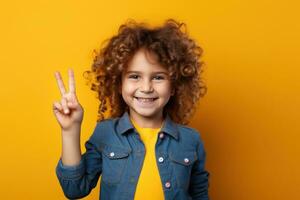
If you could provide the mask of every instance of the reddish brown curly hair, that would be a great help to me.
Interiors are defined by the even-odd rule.
[[[91,69],[84,72],[84,76],[87,80],[90,87],[93,91],[97,92],[97,97],[100,101],[98,112],[98,122],[108,118],[120,117],[128,108],[119,91],[121,84],[122,73],[126,68],[127,64],[138,49],[144,48],[158,56],[158,60],[160,64],[168,69],[172,86],[175,90],[175,94],[170,97],[169,101],[164,108],[164,116],[167,112],[173,121],[184,125],[188,123],[194,113],[199,99],[206,94],[207,89],[200,75],[203,70],[203,62],[199,60],[203,51],[201,47],[192,39],[187,35],[186,23],[180,23],[173,19],[167,19],[162,26],[150,28],[146,23],[138,23],[133,20],[129,20],[119,27],[118,34],[105,41],[99,52],[95,51],[95,55]]]

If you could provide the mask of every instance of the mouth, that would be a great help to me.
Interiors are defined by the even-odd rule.
[[[157,99],[159,98],[145,98],[137,97],[133,97],[136,99],[140,102],[152,102],[156,100]]]

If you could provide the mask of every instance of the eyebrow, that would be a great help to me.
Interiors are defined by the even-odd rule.
[[[168,73],[163,71],[158,71],[156,72],[151,73],[154,74],[163,74],[168,75]],[[134,73],[141,74],[143,73],[140,71],[127,71],[126,74]]]

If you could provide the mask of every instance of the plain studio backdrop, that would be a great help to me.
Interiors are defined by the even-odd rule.
[[[300,59],[299,51],[300,43],[299,3],[295,1],[252,0],[240,1],[235,0],[221,1],[163,1],[159,0],[147,1],[96,1],[19,0],[2,2],[0,9],[0,42],[1,46],[0,59],[1,66],[0,71],[1,138],[0,145],[1,150],[0,181],[1,199],[50,199],[65,199],[55,174],[55,168],[61,152],[61,135],[59,126],[52,112],[52,102],[61,98],[54,77],[54,71],[59,70],[67,82],[67,68],[72,67],[75,72],[78,97],[85,110],[81,139],[81,146],[84,153],[84,143],[90,136],[95,126],[98,103],[95,94],[88,88],[82,75],[85,70],[89,69],[93,58],[93,50],[100,48],[101,42],[117,32],[118,27],[129,18],[153,24],[161,24],[166,18],[173,18],[186,23],[190,36],[197,40],[204,50],[203,59],[205,63],[203,76],[208,88],[207,94],[200,102],[196,113],[190,125],[200,131],[207,153],[207,170],[211,173],[209,193],[212,200],[300,200],[300,172],[299,168],[300,160],[300,79],[299,75]],[[97,199],[99,194],[99,186],[85,199]]]

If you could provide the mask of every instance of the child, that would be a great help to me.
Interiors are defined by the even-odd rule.
[[[120,26],[118,34],[112,37],[95,57],[91,71],[85,71],[92,90],[96,91],[100,101],[98,122],[92,135],[85,144],[86,152],[81,156],[80,143],[80,132],[83,115],[83,107],[79,104],[75,91],[75,83],[73,71],[69,69],[69,91],[66,90],[59,72],[55,73],[57,81],[62,97],[61,101],[53,104],[54,113],[62,129],[62,154],[56,168],[56,174],[66,197],[71,199],[85,197],[96,185],[101,174],[100,199],[105,200],[142,200],[153,199],[158,200],[191,199],[208,200],[208,180],[209,174],[205,169],[205,150],[199,134],[195,129],[186,126],[194,112],[199,98],[205,94],[206,88],[199,76],[203,67],[199,59],[202,54],[202,49],[182,29],[185,25],[169,18],[162,26],[151,28],[144,24],[130,21]]]

